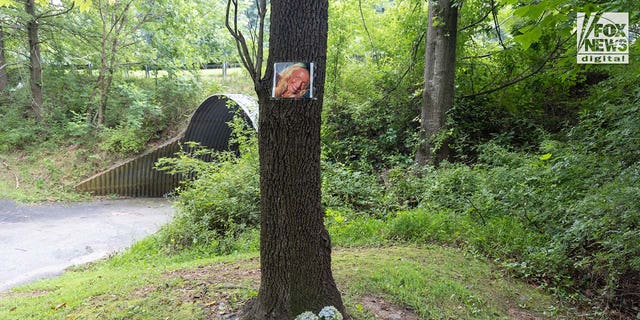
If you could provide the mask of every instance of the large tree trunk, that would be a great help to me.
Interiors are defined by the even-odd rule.
[[[30,54],[29,59],[30,63],[29,67],[30,73],[30,85],[32,100],[31,107],[34,114],[37,119],[41,118],[41,107],[43,103],[42,80],[42,70],[41,57],[38,32],[39,28],[37,18],[35,11],[35,5],[34,0],[27,0],[25,5],[26,11],[30,19],[27,23],[27,29]]]
[[[437,163],[448,156],[448,148],[445,142],[434,154],[434,136],[445,126],[446,112],[453,106],[454,90],[458,6],[451,0],[441,0],[437,1],[429,1],[428,26],[425,53],[425,60],[424,85],[422,97],[421,130],[420,134],[421,142],[416,154],[416,163],[425,164],[429,162]]]
[[[8,83],[7,64],[5,56],[4,35],[4,31],[2,26],[0,26],[0,92],[6,90]]]
[[[320,130],[325,74],[328,8],[328,0],[272,0],[269,51],[266,75],[257,84],[260,107],[259,128],[261,236],[261,284],[258,297],[251,303],[242,315],[242,319],[291,319],[305,311],[318,312],[323,306],[334,306],[344,314],[345,310],[331,271],[331,247],[329,235],[324,226],[321,202],[320,153]],[[316,100],[272,100],[270,96],[274,62],[289,62],[316,62],[315,83]]]

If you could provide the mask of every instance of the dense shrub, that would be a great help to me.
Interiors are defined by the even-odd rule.
[[[202,83],[192,73],[186,73],[171,78],[165,77],[158,79],[155,86],[151,88],[152,92],[152,101],[161,108],[164,122],[170,123],[179,123],[184,117],[192,112],[200,103],[203,93]],[[204,94],[218,91],[212,91],[210,90]]]
[[[489,141],[518,150],[533,150],[540,144],[544,132],[532,119],[510,111],[501,106],[493,104],[487,99],[476,98],[474,99],[459,99],[447,114],[447,124],[448,130],[443,132],[439,138],[447,141],[451,151],[450,160],[459,162],[476,163],[479,152],[478,147]]]
[[[543,140],[536,152],[513,151],[501,141],[492,141],[478,146],[477,164],[443,163],[439,169],[401,166],[375,174],[351,170],[343,166],[334,166],[325,171],[325,204],[332,207],[327,220],[338,244],[362,244],[385,243],[396,241],[433,242],[464,246],[494,259],[513,273],[565,293],[580,293],[634,316],[640,308],[640,182],[640,120],[639,98],[603,104],[603,108],[582,114],[581,122],[559,140]]]
[[[30,116],[29,109],[30,107],[23,101],[26,89],[22,88],[16,92],[10,92],[4,91],[0,92],[0,152],[16,149],[22,149],[26,146],[35,141],[41,140],[44,130],[43,126]]]
[[[238,132],[234,141],[238,143],[241,155],[237,157],[235,152],[217,152],[192,146],[190,152],[182,152],[175,158],[164,158],[158,164],[159,169],[173,173],[192,177],[177,190],[178,197],[176,203],[179,211],[172,224],[164,228],[161,234],[166,247],[173,251],[197,245],[212,246],[217,250],[224,252],[224,248],[230,245],[235,237],[258,226],[259,218],[259,191],[258,156],[255,135],[247,137],[248,131],[240,130],[241,120],[234,120],[234,132]],[[212,157],[214,161],[210,162],[201,159]]]
[[[379,177],[369,171],[363,171],[349,167],[340,163],[335,164],[324,162],[322,168],[322,179],[323,205],[328,208],[338,208],[352,212],[365,212],[368,214],[383,215],[386,208],[384,201],[384,188],[379,182]]]

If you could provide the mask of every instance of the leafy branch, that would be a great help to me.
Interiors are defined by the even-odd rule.
[[[470,94],[462,96],[466,98],[470,98],[482,95],[489,94],[501,90],[510,86],[518,83],[531,77],[543,70],[547,63],[554,59],[558,57],[560,49],[563,48],[567,41],[573,38],[573,33],[572,35],[563,40],[559,39],[554,47],[548,55],[544,59],[539,65],[532,69],[527,72],[522,73],[518,76],[514,78],[508,80],[493,88]]]

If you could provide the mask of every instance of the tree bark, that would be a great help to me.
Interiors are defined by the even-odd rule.
[[[269,58],[265,75],[256,86],[260,104],[259,131],[261,234],[261,283],[258,297],[242,312],[241,319],[291,319],[305,311],[318,312],[323,306],[333,306],[346,315],[342,300],[331,272],[331,245],[329,235],[323,224],[324,213],[321,204],[320,151],[320,129],[324,87],[327,37],[328,0],[272,0],[269,51]],[[317,100],[274,100],[270,98],[274,62],[314,62],[316,66],[314,83]]]
[[[41,109],[43,102],[42,77],[42,71],[41,56],[38,32],[39,31],[38,18],[35,11],[35,4],[34,0],[27,0],[25,3],[26,12],[29,16],[29,20],[27,23],[27,30],[30,53],[29,58],[30,63],[29,67],[30,73],[30,86],[32,99],[31,108],[36,118],[40,120],[42,112]]]
[[[8,83],[7,64],[5,54],[5,50],[4,31],[2,26],[0,26],[0,92],[4,91],[7,89]]]
[[[441,160],[446,159],[448,155],[448,148],[445,142],[438,150],[434,150],[435,144],[434,138],[437,133],[445,127],[446,113],[453,105],[454,95],[454,88],[458,10],[458,4],[451,0],[440,0],[438,1],[429,1],[427,35],[425,53],[425,59],[424,86],[422,96],[421,129],[420,134],[421,141],[416,154],[416,163],[421,164],[432,163],[436,164]]]

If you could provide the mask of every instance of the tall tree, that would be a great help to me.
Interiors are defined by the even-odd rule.
[[[260,238],[261,282],[258,296],[243,312],[242,319],[290,319],[305,311],[319,311],[322,307],[331,305],[344,313],[344,306],[332,275],[330,237],[322,222],[324,214],[321,205],[320,152],[320,135],[321,113],[323,101],[327,42],[328,0],[271,0],[269,55],[265,74],[262,78],[262,29],[256,33],[257,47],[252,47],[257,54],[253,56],[249,54],[251,50],[238,26],[237,0],[229,0],[229,7],[236,8],[234,18],[227,18],[228,28],[238,43],[243,63],[253,78],[260,105],[259,134],[261,234]],[[273,63],[295,61],[314,62],[317,66],[315,73],[315,99],[271,99]],[[263,17],[259,24],[263,28],[266,11],[266,0],[260,0],[257,12]]]
[[[35,117],[39,119],[42,113],[41,109],[44,99],[43,94],[42,71],[42,61],[40,47],[41,41],[39,35],[40,29],[40,25],[48,18],[68,13],[74,7],[73,3],[68,7],[53,4],[48,0],[0,0],[0,7],[12,7],[20,5],[24,5],[24,11],[26,14],[15,15],[23,17],[22,22],[24,28],[26,29],[29,49],[29,64],[31,99],[31,108]],[[45,10],[38,10],[37,5],[40,5]],[[4,44],[1,52],[4,52]]]
[[[115,71],[119,68],[118,63],[119,53],[123,47],[131,46],[141,39],[135,37],[137,32],[143,24],[147,22],[150,17],[149,11],[137,12],[134,6],[134,0],[118,1],[98,0],[93,3],[97,6],[101,36],[100,41],[100,68],[98,78],[92,94],[92,100],[97,100],[97,106],[95,112],[95,124],[100,125],[104,123],[105,113],[113,81]],[[88,118],[91,119],[91,114],[92,110],[88,110]]]
[[[7,64],[5,54],[5,49],[4,30],[3,26],[0,25],[0,92],[6,90],[8,83]]]
[[[42,88],[42,65],[40,47],[38,17],[36,13],[36,6],[34,0],[25,0],[25,10],[29,17],[26,25],[29,45],[29,54],[30,86],[32,102],[31,103],[31,109],[38,120],[41,116],[41,107],[44,100]]]
[[[453,105],[454,92],[458,7],[461,3],[454,0],[430,0],[428,11],[428,22],[425,51],[424,84],[422,96],[421,129],[420,135],[421,142],[416,154],[416,162],[420,164],[431,162],[437,162],[447,157],[448,149],[446,145],[440,146],[434,159],[435,135],[445,125],[446,113]]]

